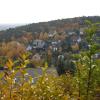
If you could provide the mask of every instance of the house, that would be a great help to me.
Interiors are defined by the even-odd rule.
[[[34,40],[33,43],[33,48],[36,49],[44,49],[45,45],[46,45],[45,41],[37,39],[38,40]]]
[[[93,57],[95,59],[100,59],[100,52],[96,53]]]
[[[81,38],[80,36],[77,40],[78,43],[80,43],[82,39]]]
[[[30,45],[28,45],[26,49],[28,51],[32,50],[32,46]]]
[[[55,31],[52,31],[48,33],[48,37],[50,38],[54,38],[52,37],[57,34],[57,33],[56,29]]]
[[[80,30],[80,37],[84,39],[85,33],[84,31],[88,28],[86,27],[81,27]]]
[[[72,32],[67,33],[70,35],[65,39],[69,42],[67,43],[70,44],[70,45],[79,41],[81,41],[77,39],[79,39],[79,35],[75,32],[72,31]]]
[[[76,32],[68,32],[68,35],[71,35],[75,33]]]
[[[77,42],[79,36],[75,33],[71,35],[71,39],[73,42]]]

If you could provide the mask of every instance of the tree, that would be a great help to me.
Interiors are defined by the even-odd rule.
[[[48,38],[48,33],[45,32],[43,38],[44,36],[44,40],[47,40]]]
[[[19,54],[22,54],[26,52],[26,49],[24,45],[19,43],[20,42],[12,41],[11,42],[5,43],[2,44],[1,50],[2,54],[0,55],[5,56],[6,56],[10,58],[12,58],[16,56],[17,57],[21,55]]]
[[[84,98],[86,100],[92,100],[94,95],[97,88],[98,82],[98,78],[99,76],[97,75],[100,75],[99,72],[100,74],[100,69],[96,62],[96,58],[95,60],[94,56],[98,51],[98,46],[95,40],[94,39],[95,33],[96,35],[97,27],[97,23],[91,23],[90,21],[86,21],[88,28],[85,30],[86,34],[85,40],[88,44],[88,49],[85,51],[81,51],[80,54],[79,53],[76,57],[78,58],[76,62],[77,70],[76,77],[77,75],[78,90],[79,96],[78,94],[79,98]]]
[[[39,36],[39,39],[42,40],[44,39],[44,34],[41,32]]]

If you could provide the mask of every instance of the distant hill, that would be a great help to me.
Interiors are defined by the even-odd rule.
[[[78,30],[80,27],[86,26],[85,25],[84,21],[87,20],[89,20],[93,22],[100,22],[100,16],[90,16],[86,17],[84,16],[82,17],[69,18],[67,19],[55,20],[46,22],[34,23],[26,25],[21,26],[14,28],[7,29],[6,31],[1,31],[0,34],[1,32],[0,37],[0,41],[4,40],[2,39],[9,40],[10,40],[12,36],[16,37],[17,38],[21,36],[26,32],[32,32],[34,34],[36,32],[51,32],[55,30],[58,32],[60,32],[67,31],[65,32],[76,29]]]
[[[14,28],[18,26],[21,26],[23,24],[0,24],[0,31],[9,29],[10,28]]]

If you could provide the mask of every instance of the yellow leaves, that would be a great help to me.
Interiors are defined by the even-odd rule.
[[[44,64],[44,67],[42,67],[42,70],[45,72],[48,67],[48,63],[46,61]]]
[[[78,97],[79,92],[78,91],[74,91],[76,92],[73,92],[73,95],[77,97]]]
[[[100,92],[100,87],[99,87],[94,91]]]
[[[28,63],[29,65],[30,61],[31,60],[27,59],[29,55],[28,53],[21,55],[20,53],[20,58],[19,59],[21,62],[20,66],[17,67],[24,68],[27,66]]]
[[[8,60],[10,65],[12,66],[13,65],[13,61],[10,59]]]
[[[27,82],[32,83],[34,79],[31,77],[29,77],[29,81]]]
[[[20,54],[20,58],[23,60],[25,60],[27,57],[27,55],[25,54]]]
[[[6,66],[9,67],[7,68],[11,70],[14,64],[12,60],[10,59],[8,59],[8,63],[7,61]]]
[[[20,53],[20,58],[19,59],[24,61],[28,59],[26,58],[30,57],[28,56],[32,54],[28,52],[23,54]]]
[[[48,66],[48,63],[46,61],[45,63],[45,67],[47,70]]]
[[[4,73],[2,72],[0,72],[0,80],[4,75]]]
[[[68,96],[63,96],[63,100],[70,100],[69,96],[67,95]]]
[[[23,60],[25,60],[27,56],[24,54],[22,56]]]
[[[82,64],[80,63],[77,64],[77,69],[80,70],[82,69]]]
[[[25,66],[26,65],[31,61],[28,60],[23,61],[25,62]]]

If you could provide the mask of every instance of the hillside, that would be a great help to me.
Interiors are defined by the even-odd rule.
[[[86,16],[82,17],[78,17],[65,19],[57,20],[50,21],[46,22],[34,23],[18,27],[14,28],[10,28],[5,31],[1,31],[0,34],[0,41],[5,40],[9,41],[11,38],[12,37],[18,38],[19,37],[24,36],[22,35],[26,32],[32,32],[34,34],[36,32],[38,33],[43,32],[51,32],[55,30],[59,33],[61,32],[65,32],[73,30],[77,30],[81,27],[84,27],[85,25],[84,21],[87,20],[89,20],[93,22],[100,22],[100,16],[91,16],[85,17]]]

